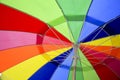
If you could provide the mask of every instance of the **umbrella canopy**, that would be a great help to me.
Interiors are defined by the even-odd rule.
[[[0,0],[0,80],[120,80],[120,47],[120,32],[119,28],[120,22],[120,0],[62,0],[22,0]]]

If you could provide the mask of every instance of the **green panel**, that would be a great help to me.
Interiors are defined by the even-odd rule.
[[[78,61],[77,60],[77,65],[76,76],[76,80],[84,80],[83,76],[82,67],[81,63]]]
[[[70,15],[67,15],[65,16],[68,21],[84,21],[85,17],[85,15],[72,15],[74,16]]]
[[[68,22],[69,26],[69,27],[71,31],[75,41],[76,43],[78,40],[79,36],[82,26],[83,22],[81,21],[70,21]]]
[[[83,54],[79,49],[79,53],[80,59],[82,61],[80,61],[82,65],[83,74],[84,78],[84,80],[100,80],[96,72],[93,68],[92,66]]]
[[[70,31],[68,27],[66,22],[63,23],[54,27],[57,31],[58,31],[68,39],[72,42],[74,42],[74,40]]]
[[[83,77],[82,66],[79,61],[77,61],[76,70],[76,80],[84,80]],[[74,80],[72,79],[73,75],[73,67],[71,67],[71,68],[68,80]]]
[[[58,4],[62,10],[64,14],[64,15],[66,18],[68,22],[68,24],[70,28],[74,38],[74,39],[76,43],[80,34],[81,28],[82,26],[86,15],[91,2],[91,0],[56,0]]]
[[[50,21],[52,21],[57,22],[57,24],[61,22],[60,19],[57,18],[61,18],[62,15],[63,17],[63,14],[60,9],[55,0],[1,0],[1,3],[5,4],[12,7],[24,12],[37,18],[47,23],[50,23],[48,22],[52,23],[48,25],[54,25],[53,22]],[[65,21],[65,18],[62,18],[62,23],[63,22]],[[58,19],[58,22],[57,21]]]
[[[62,9],[65,15],[85,15],[91,2],[91,0],[56,0]]]

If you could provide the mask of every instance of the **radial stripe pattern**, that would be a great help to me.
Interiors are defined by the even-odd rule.
[[[120,0],[62,0],[18,0],[0,0],[0,80],[120,80],[120,25]]]

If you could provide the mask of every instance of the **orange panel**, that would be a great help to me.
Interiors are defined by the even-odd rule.
[[[80,49],[81,48],[83,50],[86,50],[83,48],[89,48],[89,50],[85,51],[84,51],[85,53],[90,51],[90,50],[94,50],[100,52],[102,52],[106,54],[110,55],[119,59],[120,59],[120,53],[119,55],[120,51],[120,48],[118,48],[110,46],[95,46],[85,45],[81,45]]]
[[[46,52],[59,49],[64,48],[70,47],[72,45],[54,45],[44,44],[43,47],[45,52]]]
[[[44,53],[44,51],[41,45],[30,45],[32,46],[27,46],[15,48],[10,49],[2,51],[0,51],[0,72],[2,72],[7,69],[15,65],[28,59],[34,56],[38,55],[42,53]]]
[[[112,50],[110,55],[111,55],[115,57],[120,59],[120,48],[117,48]]]
[[[103,51],[108,54],[112,53],[111,52],[110,50],[114,47],[106,46],[96,46],[84,45],[85,46],[82,45],[83,50],[85,49],[83,48],[88,48],[90,49],[84,52],[87,52],[91,50],[99,51]]]

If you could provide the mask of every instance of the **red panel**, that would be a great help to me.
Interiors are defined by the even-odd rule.
[[[63,41],[62,41],[59,39],[48,36],[44,36],[42,44],[47,44],[56,45],[54,44],[59,45],[65,45],[63,46],[69,45],[73,45],[67,42]]]
[[[108,68],[110,68],[113,72],[114,73],[120,78],[120,60],[112,57],[107,58],[105,61],[104,59],[104,64],[106,64]]]
[[[0,30],[8,30],[19,31],[30,32],[35,33],[44,34],[47,29],[48,31],[48,27],[47,24],[46,24],[43,22],[31,16],[17,10],[10,7],[6,6],[2,4],[0,4]]]
[[[84,51],[82,51],[87,58],[91,62],[91,64],[93,64],[94,67],[96,64],[100,63],[100,60],[99,59],[97,59],[93,56],[94,55],[94,52],[92,50],[91,51],[88,51],[88,50],[90,50],[89,48],[85,48]],[[88,51],[88,52],[87,52]]]
[[[71,43],[70,41],[57,31],[53,28],[51,28],[46,32],[46,36],[48,36],[56,38],[60,40],[61,40]]]
[[[100,64],[94,67],[101,80],[120,80],[107,66]]]
[[[105,56],[104,53],[99,52],[95,51],[90,48],[85,47],[85,48],[83,52],[84,54],[93,66],[97,73],[100,78],[100,80],[120,80],[120,78],[117,76],[120,76],[119,73],[119,71],[116,71],[120,69],[117,67],[120,67],[120,65],[117,65],[119,66],[113,66],[111,65],[115,65],[117,61],[118,62],[119,62],[119,64],[120,64],[120,63],[119,61],[114,59],[111,59],[109,55],[109,58],[108,57],[105,53]],[[85,46],[80,47],[82,48]],[[113,62],[110,61],[113,60]]]
[[[43,40],[43,36],[41,35],[42,36],[38,35],[37,34],[37,39],[36,44],[42,44]]]

